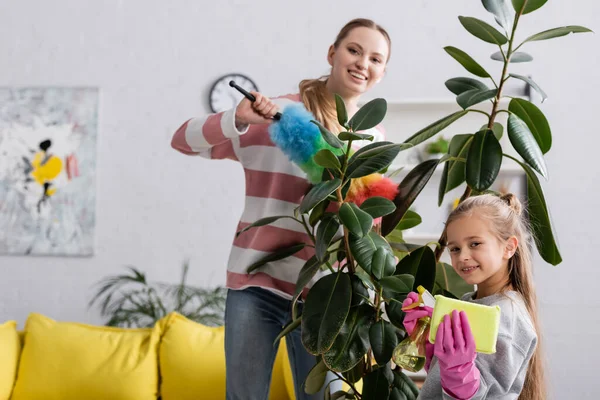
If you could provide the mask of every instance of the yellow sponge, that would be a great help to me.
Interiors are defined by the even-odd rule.
[[[432,315],[429,336],[429,341],[434,344],[439,324],[445,315],[450,315],[453,310],[464,311],[467,315],[469,323],[475,342],[477,352],[491,354],[496,352],[496,343],[499,329],[500,319],[500,306],[488,306],[459,300],[453,299],[439,295],[435,295],[436,300]]]

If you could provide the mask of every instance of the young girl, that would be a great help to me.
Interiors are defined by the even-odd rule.
[[[343,97],[350,117],[357,111],[360,97],[383,77],[390,54],[390,38],[384,29],[368,19],[354,19],[344,26],[326,55],[332,71],[328,77],[301,81],[298,93],[271,100],[253,91],[257,101],[253,103],[245,99],[234,109],[225,112],[188,120],[176,131],[171,145],[182,153],[214,159],[231,159],[240,162],[244,169],[246,180],[245,208],[238,227],[238,231],[261,218],[278,215],[292,215],[310,186],[303,171],[289,160],[270,140],[267,128],[274,115],[286,104],[302,101],[320,122],[333,131],[340,132],[335,105],[334,92]],[[272,368],[277,349],[273,342],[282,329],[291,319],[291,301],[300,269],[314,253],[313,249],[307,248],[286,259],[269,263],[257,272],[248,275],[247,267],[274,250],[300,242],[311,242],[302,227],[286,218],[272,224],[248,230],[235,238],[228,263],[226,284],[229,289],[225,317],[226,389],[228,400],[264,400],[268,399]],[[305,393],[302,386],[309,371],[316,363],[316,358],[307,352],[301,342],[300,329],[289,334],[286,339],[298,399],[323,399],[323,392],[312,397]],[[383,133],[375,127],[367,132],[379,140],[383,140]]]
[[[494,354],[475,353],[475,345],[466,314],[454,311],[451,317],[447,315],[438,328],[435,345],[427,343],[427,377],[418,399],[510,399],[545,400],[545,391],[538,339],[539,330],[536,311],[536,299],[532,275],[531,238],[521,214],[521,204],[516,196],[508,194],[501,197],[486,195],[471,197],[463,202],[451,213],[446,224],[447,245],[455,271],[468,283],[477,286],[477,291],[465,295],[462,300],[487,305],[497,305],[501,307],[500,327],[496,346],[497,350]],[[431,313],[431,310],[407,311],[405,319],[406,331],[412,331],[418,318]],[[408,306],[418,297],[412,292],[403,304]]]

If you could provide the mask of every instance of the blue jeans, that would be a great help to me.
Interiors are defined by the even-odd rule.
[[[272,344],[283,328],[291,319],[291,301],[261,288],[253,287],[242,290],[228,290],[225,314],[226,395],[227,400],[268,400],[273,365],[278,348]],[[316,357],[307,352],[301,341],[300,327],[286,336],[287,348],[295,385],[296,400],[324,400],[324,390],[313,396],[304,393],[303,383],[309,372],[316,363]],[[332,383],[332,392],[341,389],[341,383],[334,388]],[[326,383],[334,377],[332,373]]]

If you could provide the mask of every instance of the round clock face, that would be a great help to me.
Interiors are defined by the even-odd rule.
[[[216,113],[235,108],[244,97],[239,91],[229,85],[229,83],[232,79],[238,85],[248,91],[258,91],[258,88],[254,82],[249,78],[241,74],[227,74],[218,79],[213,85],[210,91],[209,98],[209,102],[212,112]]]

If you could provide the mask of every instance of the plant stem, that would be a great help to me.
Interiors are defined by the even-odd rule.
[[[332,371],[338,378],[346,383],[354,392],[355,396],[357,396],[360,400],[362,397],[360,393],[359,393],[353,383],[343,377],[344,376],[338,373],[339,372]]]
[[[350,249],[349,236],[349,232],[345,225],[343,229],[344,233],[344,240],[347,260],[348,270],[351,275],[355,273],[354,262]],[[348,143],[344,157],[342,162],[341,173],[340,181],[344,182],[348,159],[351,148],[352,141],[350,140]],[[339,207],[345,202],[342,196],[342,188],[344,185],[343,183],[336,191]]]

